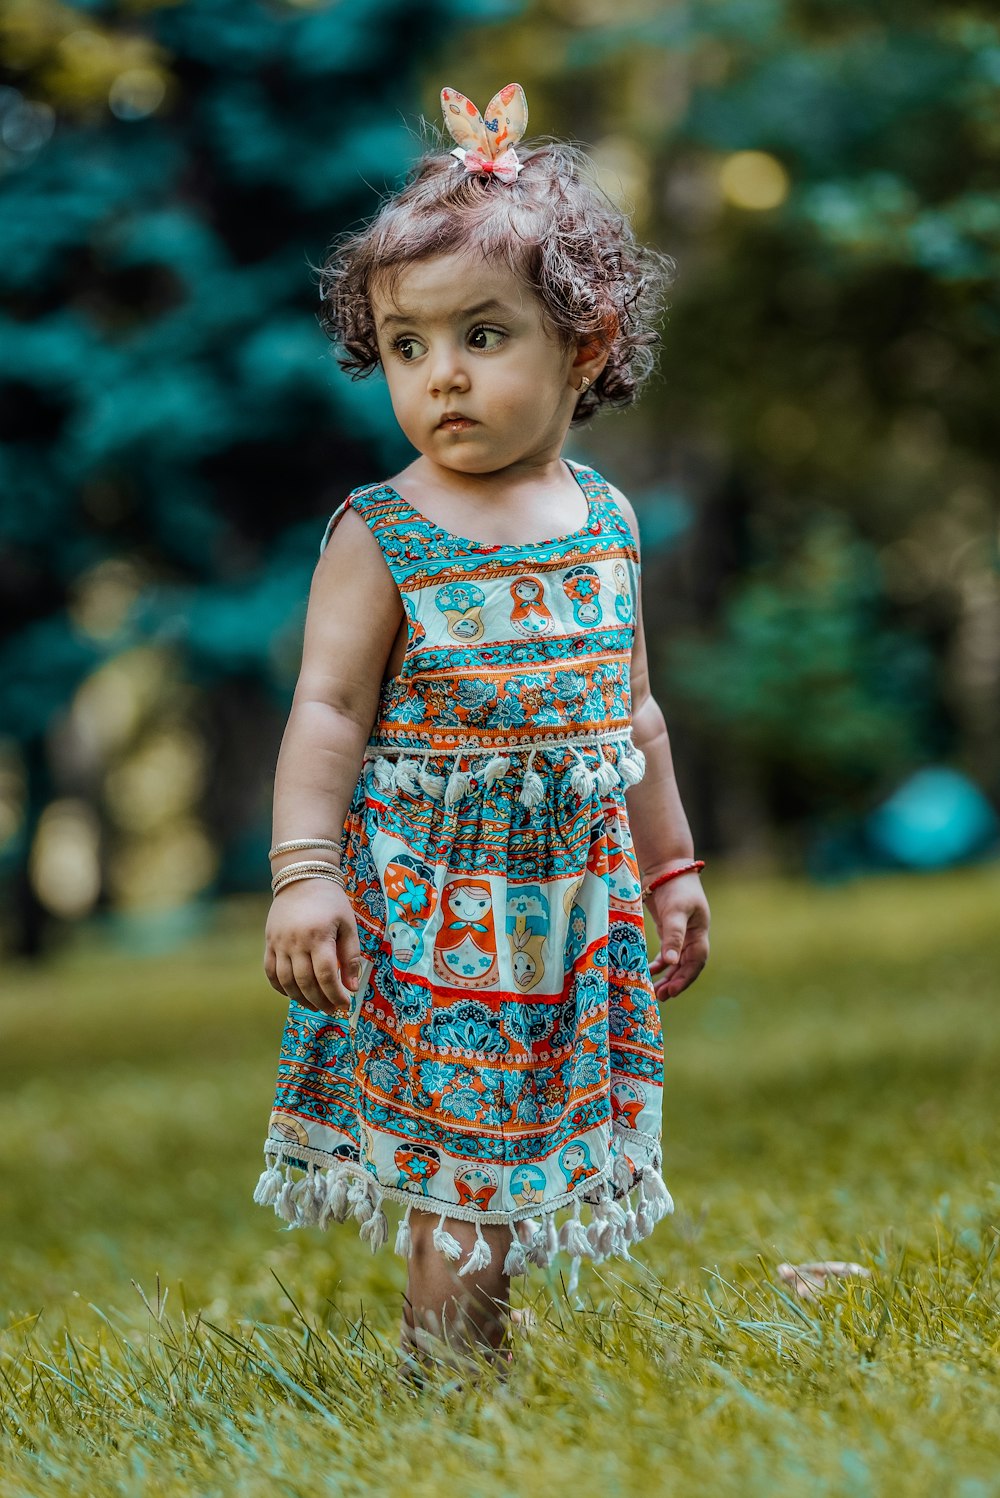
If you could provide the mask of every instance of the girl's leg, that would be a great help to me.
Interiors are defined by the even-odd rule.
[[[501,1224],[481,1228],[493,1256],[487,1268],[459,1277],[457,1264],[451,1262],[434,1246],[432,1236],[439,1219],[426,1212],[414,1211],[410,1218],[412,1247],[400,1342],[405,1353],[434,1362],[444,1354],[442,1342],[453,1357],[460,1361],[463,1351],[470,1350],[498,1362],[505,1344],[509,1312],[509,1277],[503,1274],[503,1261],[510,1242],[509,1229]],[[462,1246],[462,1264],[476,1240],[475,1223],[446,1218],[445,1227]]]

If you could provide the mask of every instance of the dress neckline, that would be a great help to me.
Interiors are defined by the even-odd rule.
[[[578,529],[564,535],[517,544],[511,543],[488,543],[459,535],[437,525],[407,500],[391,484],[383,483],[379,487],[393,496],[432,533],[467,548],[484,552],[512,551],[517,552],[571,542],[581,538],[594,531],[595,500],[581,477],[581,472],[593,472],[582,465],[579,469],[566,458],[561,460],[567,467],[583,493],[587,503],[587,514],[583,523]]]

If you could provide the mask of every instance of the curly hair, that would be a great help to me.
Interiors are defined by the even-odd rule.
[[[461,250],[479,250],[488,261],[505,265],[539,297],[547,323],[565,346],[597,344],[610,350],[605,369],[577,402],[572,423],[582,422],[603,406],[623,407],[632,403],[654,367],[658,324],[675,266],[670,256],[638,243],[627,219],[585,178],[586,158],[579,150],[562,142],[543,141],[518,149],[523,168],[514,183],[459,171],[451,154],[426,154],[418,160],[402,190],[387,199],[369,224],[336,240],[320,272],[321,325],[341,351],[337,362],[357,379],[369,374],[381,364],[370,297],[373,281],[390,291],[407,263]]]

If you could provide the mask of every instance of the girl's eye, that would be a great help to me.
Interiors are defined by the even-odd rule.
[[[405,362],[412,362],[424,350],[424,346],[416,338],[407,336],[396,340],[394,347],[401,358]]]
[[[471,331],[469,337],[470,346],[481,351],[491,351],[501,346],[507,335],[500,329],[482,326],[478,326]]]

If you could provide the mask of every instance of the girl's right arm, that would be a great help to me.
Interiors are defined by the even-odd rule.
[[[308,837],[339,841],[377,711],[382,681],[395,639],[405,621],[399,592],[376,542],[365,522],[349,506],[340,518],[313,574],[305,626],[301,667],[274,775],[272,843]],[[348,897],[332,879],[314,878],[293,881],[275,894],[266,923],[264,969],[269,982],[278,992],[309,1007],[336,1015],[349,1010],[352,990],[357,987],[360,950],[355,919]],[[294,861],[329,857],[322,849],[306,849],[277,855],[272,862],[273,872]]]

